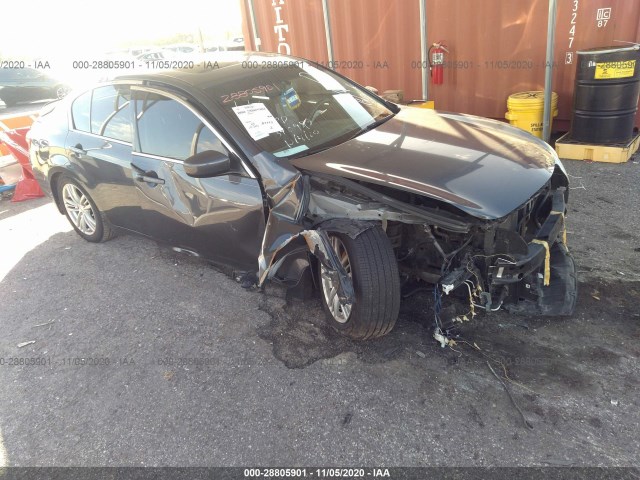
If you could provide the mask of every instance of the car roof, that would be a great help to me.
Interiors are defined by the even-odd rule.
[[[259,63],[277,60],[282,61],[298,61],[302,59],[272,53],[252,52],[221,52],[213,55],[203,55],[192,59],[196,65],[192,68],[187,68],[168,70],[162,70],[139,74],[129,74],[116,77],[114,81],[132,81],[155,82],[182,88],[188,87],[203,90],[215,83],[228,79],[230,75],[236,75],[237,69],[232,67],[241,67],[243,62],[250,61]],[[177,61],[175,62],[187,64],[191,58]]]

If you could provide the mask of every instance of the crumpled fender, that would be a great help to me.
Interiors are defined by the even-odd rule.
[[[289,255],[298,254],[303,250],[313,253],[325,268],[326,274],[338,279],[340,287],[337,294],[342,302],[351,303],[355,302],[355,294],[352,282],[331,246],[327,231],[340,232],[355,238],[364,231],[374,226],[375,222],[362,222],[346,219],[330,219],[313,228],[305,228],[303,219],[308,207],[310,187],[308,176],[304,176],[285,159],[280,159],[264,151],[259,155],[271,157],[253,164],[262,166],[257,170],[261,177],[269,208],[269,212],[258,262],[258,286],[262,286],[265,281],[273,277]],[[269,168],[277,164],[279,168]]]
[[[268,215],[260,253],[258,260],[258,286],[262,285],[266,279],[272,277],[276,270],[271,272],[275,254],[287,246],[303,230],[302,219],[307,208],[309,199],[309,187],[308,182],[299,171],[290,165],[286,159],[280,159],[264,151],[259,156],[269,157],[254,163],[260,175],[267,201]]]
[[[325,268],[324,274],[328,275],[339,282],[338,296],[342,303],[353,304],[355,300],[355,293],[352,281],[341,263],[332,247],[326,231],[319,229],[314,230],[303,230],[296,234],[289,237],[281,248],[275,251],[271,256],[272,262],[265,270],[261,271],[259,278],[259,284],[260,286],[268,279],[272,278],[290,254],[298,253],[300,249],[294,249],[288,253],[284,253],[288,245],[292,245],[304,241],[307,250],[311,252]]]

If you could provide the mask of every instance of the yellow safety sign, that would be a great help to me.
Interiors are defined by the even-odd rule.
[[[614,79],[631,77],[634,75],[636,60],[631,60],[627,61],[610,62],[600,63],[596,63],[595,75],[594,79]]]

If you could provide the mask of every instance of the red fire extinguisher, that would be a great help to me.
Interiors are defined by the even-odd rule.
[[[432,44],[428,51],[429,66],[433,84],[438,85],[443,84],[444,76],[444,54],[449,52],[443,41]]]

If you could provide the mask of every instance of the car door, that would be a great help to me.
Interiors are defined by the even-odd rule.
[[[174,246],[192,251],[213,261],[247,271],[256,270],[264,228],[263,198],[259,182],[243,164],[239,156],[200,114],[183,99],[170,93],[143,87],[132,87],[132,98],[135,110],[135,136],[132,167],[137,174],[135,185],[144,215],[143,228],[145,233]],[[230,157],[231,172],[211,178],[192,178],[185,173],[183,162],[190,156],[206,150],[216,150]]]
[[[82,184],[111,223],[119,227],[138,232],[141,219],[141,212],[131,170],[133,127],[133,118],[130,87],[124,84],[113,84],[96,88],[81,95],[73,101],[71,108],[70,127],[65,146],[70,163],[71,171]]]
[[[22,75],[20,89],[20,101],[32,101],[45,99],[49,97],[48,92],[49,88],[45,88],[43,80],[45,78],[43,73],[35,69],[27,68],[22,70]]]
[[[7,106],[11,106],[18,102],[23,101],[21,94],[21,87],[25,81],[24,69],[16,69],[8,68],[6,69],[0,69],[0,98],[5,102]]]

